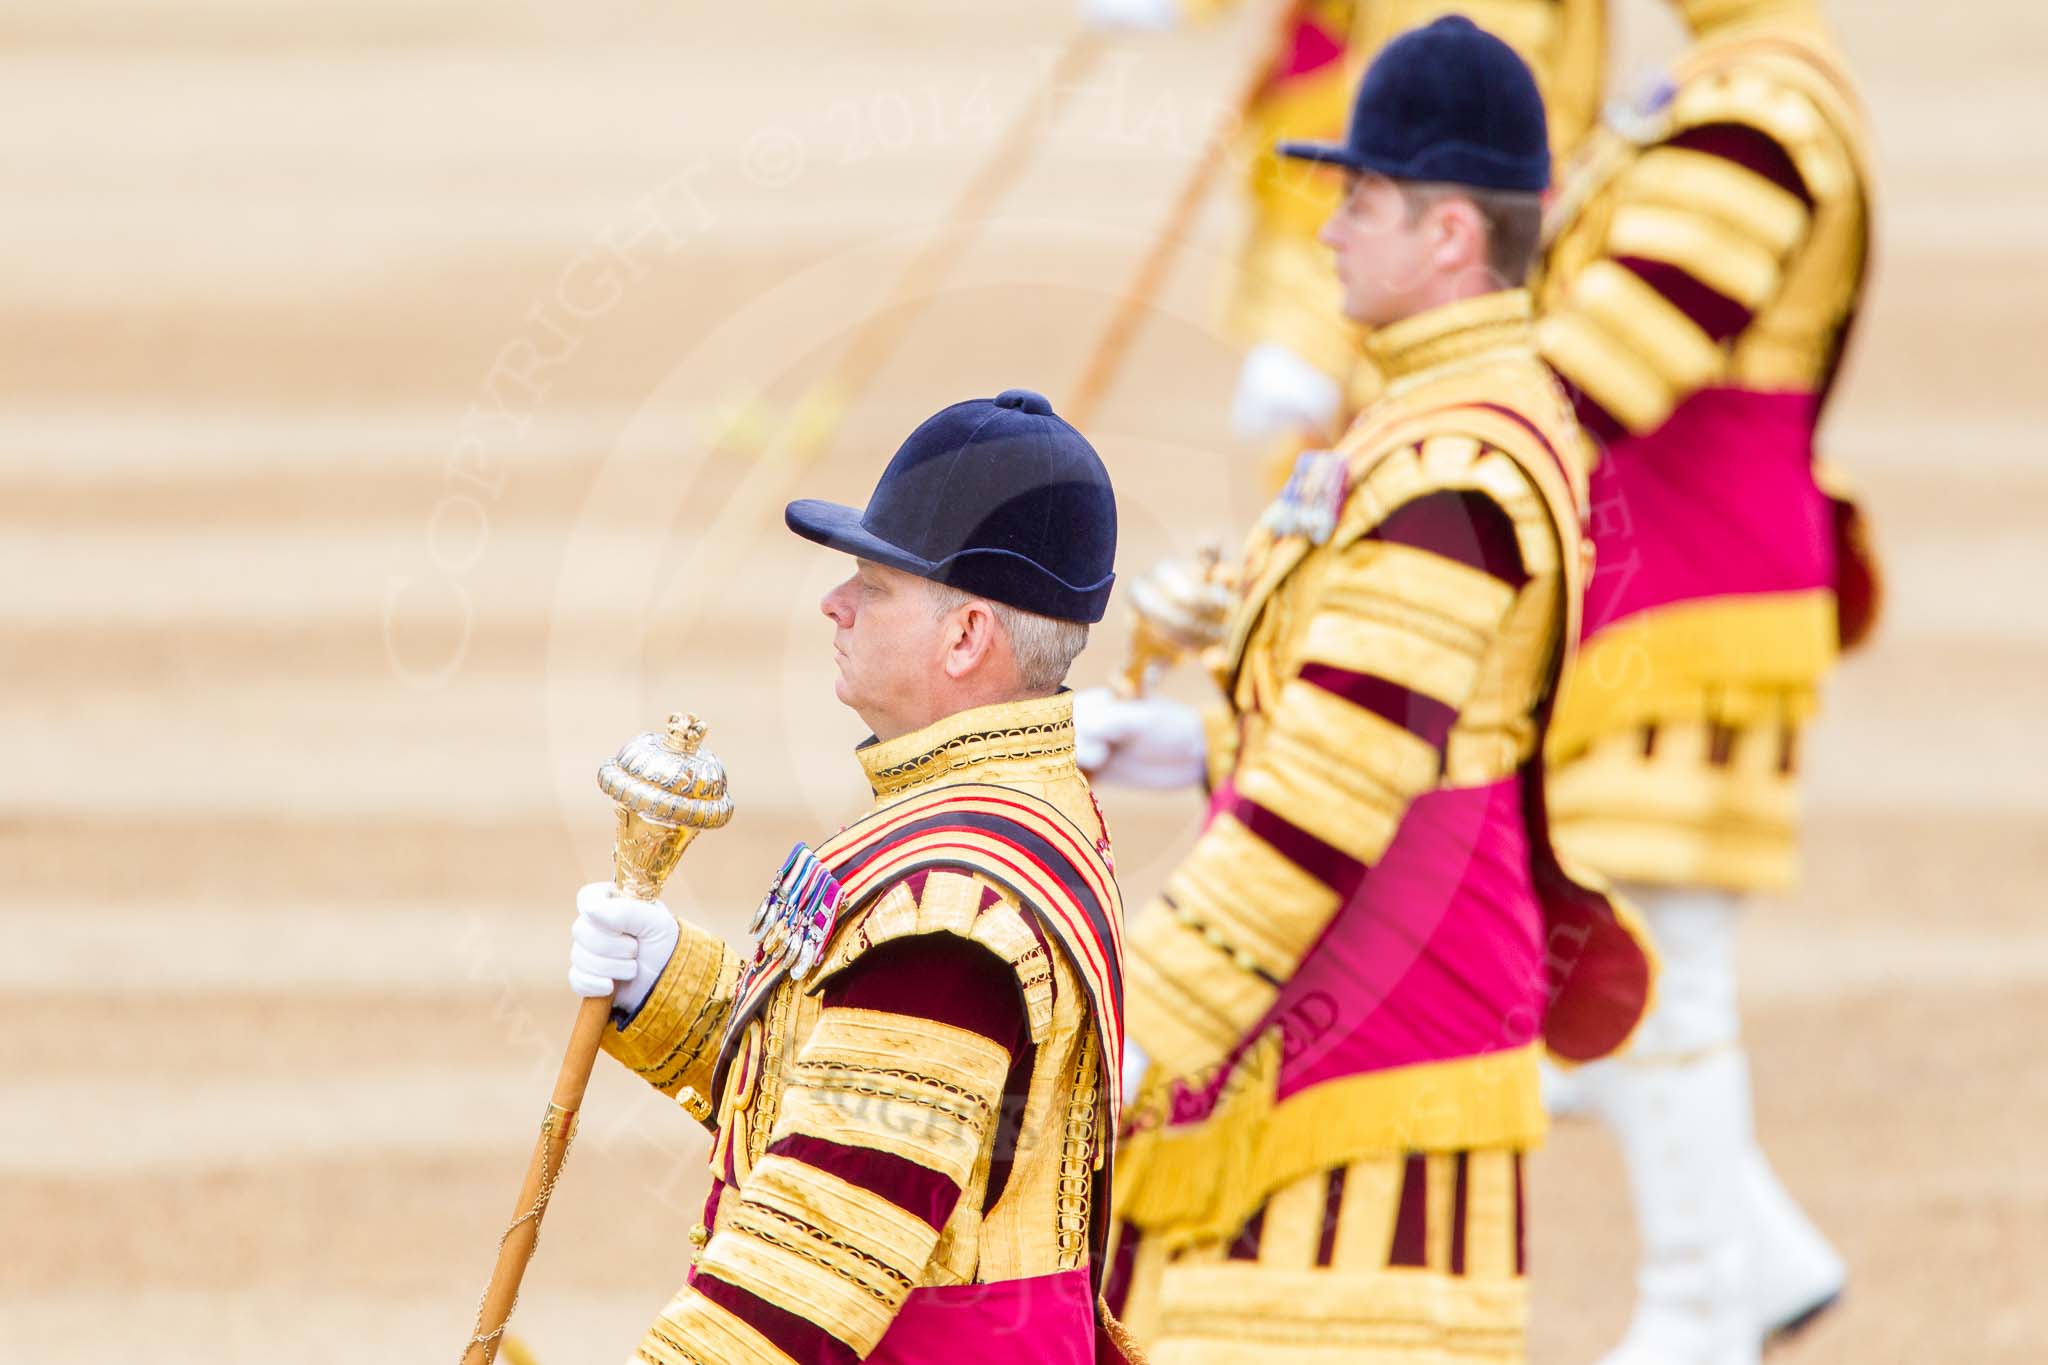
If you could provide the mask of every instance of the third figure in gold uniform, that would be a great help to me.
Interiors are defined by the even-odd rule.
[[[1550,730],[1552,812],[1561,845],[1605,873],[1629,881],[1665,963],[1662,1002],[1627,1057],[1564,1080],[1562,1104],[1596,1112],[1617,1132],[1630,1170],[1644,1255],[1635,1322],[1609,1365],[1746,1365],[1769,1334],[1801,1323],[1834,1299],[1844,1281],[1841,1261],[1780,1186],[1752,1135],[1746,1058],[1738,1042],[1734,952],[1738,908],[1746,894],[1787,889],[1796,874],[1799,743],[1827,669],[1870,628],[1877,580],[1858,513],[1815,454],[1815,435],[1860,300],[1871,236],[1865,123],[1840,57],[1811,0],[1689,0],[1680,7],[1695,39],[1666,83],[1596,136],[1561,189],[1538,293],[1542,350],[1571,390],[1581,422],[1604,448],[1590,481],[1598,570],[1589,582],[1582,664]]]

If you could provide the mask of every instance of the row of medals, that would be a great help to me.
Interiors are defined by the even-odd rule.
[[[818,962],[835,923],[841,895],[841,886],[807,845],[800,842],[793,847],[771,887],[754,914],[748,930],[756,939],[756,951],[747,969],[747,986],[787,965],[791,979],[801,981]]]

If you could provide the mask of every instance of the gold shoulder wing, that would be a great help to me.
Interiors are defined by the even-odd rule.
[[[1512,524],[1525,571],[1533,578],[1556,571],[1557,537],[1548,502],[1518,460],[1484,437],[1513,434],[1503,431],[1436,435],[1397,450],[1373,462],[1359,474],[1360,485],[1347,501],[1334,541],[1340,547],[1368,536],[1402,507],[1436,492],[1480,493],[1500,507]],[[1474,426],[1499,426],[1499,420],[1475,415]]]
[[[870,898],[866,904],[838,928],[810,988],[816,990],[877,945],[902,938],[943,933],[958,936],[991,951],[1015,972],[1021,989],[1033,1042],[1042,1042],[1051,1023],[1053,1003],[1053,965],[1047,949],[1012,893],[994,882],[966,871],[939,867],[898,880]]]

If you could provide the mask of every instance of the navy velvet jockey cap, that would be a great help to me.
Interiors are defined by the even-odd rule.
[[[1112,587],[1117,521],[1113,491],[1104,465],[1092,445],[1036,392],[1011,388],[995,398],[954,403],[921,424],[897,449],[864,510],[813,499],[792,501],[784,514],[790,530],[815,542],[1007,605],[1054,618],[1091,623],[1102,619]]]
[[[1282,142],[1279,154],[1407,181],[1437,182],[1508,191],[1540,192],[1550,185],[1550,157],[1543,101],[1529,68],[1508,44],[1459,15],[1450,15],[1396,37],[1369,65],[1358,90],[1346,139],[1343,143]]]

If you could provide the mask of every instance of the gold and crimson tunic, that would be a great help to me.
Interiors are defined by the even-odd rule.
[[[1248,543],[1232,622],[1214,664],[1229,703],[1211,737],[1211,809],[1201,837],[1127,938],[1128,1027],[1152,1065],[1120,1154],[1112,1299],[1154,1362],[1518,1359],[1522,1329],[1520,1154],[1544,1132],[1536,1057],[1541,1046],[1582,1061],[1619,1048],[1647,1005],[1652,966],[1622,911],[1563,871],[1551,851],[1542,811],[1541,736],[1574,630],[1582,573],[1583,454],[1566,400],[1535,351],[1529,296],[1518,289],[1465,300],[1382,329],[1371,342],[1388,390],[1331,452],[1306,455]]]
[[[1815,434],[1860,300],[1870,245],[1869,177],[1863,117],[1828,34],[1807,0],[1696,0],[1685,7],[1697,39],[1668,82],[1594,138],[1559,194],[1538,295],[1541,348],[1573,394],[1582,425],[1605,447],[1591,477],[1590,531],[1600,553],[1587,593],[1582,661],[1550,731],[1552,818],[1562,847],[1612,877],[1743,890],[1785,888],[1797,874],[1797,742],[1839,648],[1863,636],[1875,608],[1876,574],[1855,508],[1815,456]]]
[[[1097,1266],[1120,1053],[1120,913],[1105,825],[1073,758],[1071,700],[1064,695],[965,711],[924,730],[858,751],[877,804],[815,851],[839,889],[817,966],[800,981],[731,953],[718,938],[690,926],[643,1008],[605,1039],[606,1049],[713,1129],[712,1188],[689,1280],[650,1327],[634,1359],[659,1365],[963,1358],[988,1363],[1095,1359]]]

